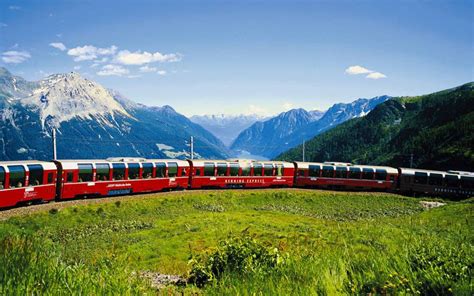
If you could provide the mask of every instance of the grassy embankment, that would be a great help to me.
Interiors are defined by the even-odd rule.
[[[139,198],[47,211],[21,217],[14,217],[0,223],[0,294],[104,294],[156,293],[146,281],[136,276],[137,272],[148,270],[187,276],[192,267],[187,263],[191,255],[195,260],[194,270],[209,265],[209,254],[213,252],[224,258],[222,271],[200,289],[190,284],[186,287],[168,287],[160,292],[180,291],[210,294],[251,294],[261,292],[265,294],[368,294],[473,294],[472,270],[474,263],[473,202],[469,201],[451,203],[436,209],[424,210],[416,199],[381,193],[356,193],[290,190],[267,190],[263,191],[223,191],[149,195]],[[269,250],[267,254],[277,254],[278,260],[268,268],[266,261],[259,265],[251,265],[261,259],[252,256],[252,249],[254,245]],[[243,237],[244,243],[233,240],[219,247],[219,242],[230,237]],[[254,238],[250,245],[245,243],[247,235]],[[235,263],[241,258],[245,264]],[[242,259],[242,254],[250,255]]]

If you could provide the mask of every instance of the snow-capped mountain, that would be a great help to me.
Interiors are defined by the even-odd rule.
[[[50,126],[59,127],[62,122],[77,118],[88,120],[100,120],[112,126],[113,122],[108,121],[108,118],[114,118],[114,115],[130,116],[121,104],[115,100],[109,91],[100,85],[82,77],[77,73],[72,72],[65,74],[58,74],[52,75],[39,82],[39,87],[35,89],[26,98],[21,99],[21,103],[39,112],[42,126],[44,127],[47,120]]]
[[[202,126],[206,129],[212,133],[218,138],[227,146],[229,146],[239,134],[242,131],[249,127],[256,122],[259,121],[265,120],[266,117],[254,114],[250,115],[235,115],[218,114],[214,115],[195,115],[189,118],[190,120]]]
[[[0,140],[0,160],[27,159],[51,159],[51,128],[57,128],[58,158],[98,158],[116,156],[137,156],[151,158],[176,157],[181,158],[189,157],[189,148],[187,144],[191,135],[194,136],[196,157],[227,157],[228,153],[221,141],[200,126],[192,122],[169,106],[151,107],[136,103],[113,91],[107,89],[95,82],[82,77],[78,73],[56,74],[38,82],[28,82],[21,78],[10,74],[6,69],[0,68]]]
[[[232,144],[231,149],[247,151],[252,154],[261,155],[268,158],[273,158],[281,153],[302,143],[302,141],[310,139],[317,135],[350,119],[364,116],[379,104],[389,99],[389,96],[381,96],[370,99],[359,99],[351,103],[339,103],[334,105],[324,113],[317,111],[317,116],[311,118],[310,113],[302,109],[291,110],[267,121],[255,124],[242,132]]]
[[[307,111],[301,108],[299,109],[293,109],[289,111],[280,113],[279,115],[268,120],[254,123],[252,126],[241,132],[230,148],[236,151],[245,151],[255,155],[259,155],[267,157],[271,157],[280,150],[282,140],[290,136],[302,127],[306,126],[312,122],[319,120],[323,116],[324,112],[320,111]]]

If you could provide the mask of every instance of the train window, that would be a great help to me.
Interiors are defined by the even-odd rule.
[[[278,164],[277,166],[276,173],[277,176],[283,176],[284,168],[282,164]]]
[[[319,177],[320,175],[320,166],[318,165],[309,165],[309,176],[312,177]]]
[[[5,183],[5,171],[3,167],[0,167],[0,189],[4,189]]]
[[[51,173],[48,173],[47,178],[47,180],[48,184],[54,183],[53,182],[53,175],[55,174]]]
[[[376,169],[375,178],[376,180],[380,180],[385,181],[387,178],[387,171],[384,169]]]
[[[273,165],[271,164],[264,164],[264,176],[273,176]]]
[[[124,180],[125,178],[125,164],[121,163],[113,163],[113,180]]]
[[[354,179],[360,179],[361,177],[361,169],[356,167],[350,167],[349,170],[349,178]]]
[[[93,179],[93,168],[92,164],[78,164],[79,172],[79,178],[78,182],[91,182]]]
[[[27,165],[29,172],[29,186],[36,186],[41,185],[44,183],[43,176],[44,171],[42,166],[37,164],[38,165]]]
[[[96,181],[108,181],[110,177],[109,172],[110,172],[110,168],[108,164],[106,163],[100,163],[96,164]]]
[[[196,176],[200,176],[201,174],[201,169],[197,168],[195,168],[195,174]]]
[[[428,184],[429,182],[429,185],[442,186],[443,182],[443,175],[441,174],[434,173],[430,173]]]
[[[362,171],[362,179],[366,179],[370,180],[374,178],[374,170],[370,168],[363,168]]]
[[[178,170],[178,164],[175,162],[172,162],[168,163],[168,177],[172,178],[177,176]]]
[[[67,172],[66,178],[66,182],[73,182],[73,172]]]
[[[143,163],[142,165],[143,171],[142,175],[144,179],[147,179],[152,178],[153,164],[151,163]]]
[[[239,164],[237,163],[230,163],[230,176],[238,176],[239,174]]]
[[[254,164],[254,171],[253,175],[256,176],[262,176],[262,172],[263,166],[262,164]]]
[[[446,175],[445,178],[446,182],[446,186],[449,187],[459,187],[459,179],[457,175]]]
[[[334,167],[330,166],[323,166],[322,175],[322,177],[332,178],[334,174]]]
[[[298,176],[303,177],[305,177],[305,170],[303,169],[299,169],[298,172]]]
[[[415,172],[414,183],[419,184],[427,184],[428,182],[428,175],[427,173],[419,172]]]
[[[217,175],[220,176],[226,176],[227,174],[227,163],[217,163]]]
[[[135,179],[139,179],[140,177],[140,165],[137,163],[129,163],[128,166],[128,179],[132,179],[131,180]]]
[[[246,165],[242,166],[242,171],[241,176],[250,176],[251,174],[251,169],[249,165]]]
[[[214,163],[205,162],[204,165],[204,176],[215,176],[214,167]]]
[[[464,188],[474,188],[474,177],[462,176],[461,177],[461,187]]]
[[[15,166],[8,166],[8,167],[10,174],[10,188],[19,188],[24,186],[25,182],[25,171],[23,166],[19,165]]]
[[[156,167],[156,178],[165,178],[166,176],[166,164],[162,162],[158,163],[155,163]]]
[[[335,177],[338,178],[347,178],[347,167],[336,167]]]

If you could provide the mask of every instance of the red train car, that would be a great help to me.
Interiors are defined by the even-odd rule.
[[[30,161],[16,161],[0,162],[0,207],[11,207],[20,204],[26,204],[34,202],[47,201],[55,200],[56,188],[56,180],[57,172],[55,164],[51,162],[36,161],[32,160]]]
[[[268,161],[232,160],[190,160],[191,170],[190,188],[251,188],[274,187],[289,187],[293,186],[294,178],[294,165],[288,162]]]
[[[396,189],[398,176],[398,172],[396,168],[381,166],[353,165],[346,163],[327,162],[323,163],[295,162],[296,169],[295,184],[298,187],[312,187],[334,189],[367,190],[392,190]]]
[[[97,196],[108,196],[159,191],[167,189],[180,189],[188,187],[189,169],[189,163],[186,161],[171,159],[118,158],[111,158],[104,160],[60,160],[56,161],[62,182],[58,186],[58,194],[61,199],[69,199],[78,197]]]

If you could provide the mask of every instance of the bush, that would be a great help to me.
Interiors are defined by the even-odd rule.
[[[209,254],[204,254],[190,259],[191,270],[189,276],[189,282],[201,288],[208,283],[218,280],[224,273],[231,273],[239,275],[254,274],[265,274],[280,267],[285,261],[280,251],[276,248],[268,249],[249,235],[244,235],[237,237],[231,237],[220,242],[218,248],[213,252]]]

